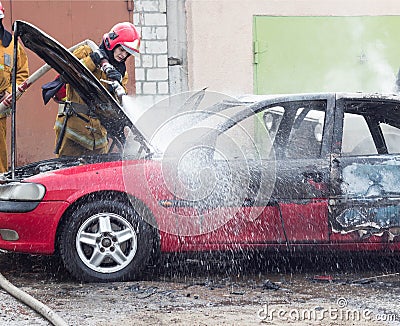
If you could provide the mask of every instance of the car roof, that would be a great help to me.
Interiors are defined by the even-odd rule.
[[[258,95],[248,94],[242,95],[237,97],[239,101],[246,102],[252,102],[252,103],[268,101],[273,102],[296,101],[316,100],[326,98],[336,98],[336,100],[344,99],[361,100],[365,99],[372,100],[389,100],[400,101],[400,94],[380,93],[356,92],[317,92],[313,93],[304,93],[282,94],[274,94]]]

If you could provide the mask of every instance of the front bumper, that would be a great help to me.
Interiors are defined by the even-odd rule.
[[[0,200],[0,214],[1,212],[10,213],[23,213],[33,211],[40,203],[40,201],[21,201],[23,202],[17,201],[8,201]]]
[[[14,231],[18,236],[18,240],[7,240],[0,236],[0,249],[17,252],[26,253],[49,254],[54,253],[56,235],[58,224],[69,203],[62,201],[40,202],[34,210],[27,212],[0,212],[0,229]]]

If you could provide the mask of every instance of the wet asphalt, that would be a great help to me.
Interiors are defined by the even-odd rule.
[[[0,272],[12,283],[46,304],[64,318],[69,325],[118,325],[122,323],[136,325],[166,325],[172,323],[179,325],[187,325],[187,318],[193,319],[193,325],[247,325],[267,322],[281,324],[283,320],[268,320],[262,319],[265,304],[288,311],[309,307],[317,311],[337,309],[338,300],[342,300],[358,312],[373,311],[374,325],[400,325],[400,257],[379,254],[349,253],[340,255],[311,253],[302,255],[240,252],[236,253],[190,255],[186,254],[163,256],[159,265],[150,267],[141,280],[109,283],[82,283],[72,278],[64,269],[57,258],[52,257],[2,253],[0,255]],[[4,291],[0,289],[0,325],[50,325],[47,321]],[[328,325],[339,325],[330,317],[323,316]],[[310,321],[304,321],[305,325],[314,324]],[[382,323],[382,316],[387,319]]]

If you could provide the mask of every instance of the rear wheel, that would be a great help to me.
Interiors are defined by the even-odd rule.
[[[77,208],[69,217],[62,227],[59,240],[60,255],[67,270],[77,278],[83,281],[96,282],[117,281],[130,280],[139,278],[151,257],[154,246],[155,236],[154,229],[136,213],[129,204],[108,200],[87,203]]]

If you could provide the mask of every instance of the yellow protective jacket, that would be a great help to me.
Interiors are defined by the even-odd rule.
[[[0,40],[0,93],[7,91],[8,93],[12,93],[12,86],[11,82],[12,76],[12,70],[14,63],[14,44],[12,34],[4,29],[3,36]],[[6,136],[7,127],[6,116],[10,114],[12,108],[9,108],[0,113],[0,173],[7,171],[8,167],[8,160]],[[22,46],[18,42],[17,55],[17,64],[16,81],[17,85],[21,84],[29,77],[28,62],[27,56]]]
[[[80,145],[88,150],[97,150],[105,147],[108,145],[107,132],[98,119],[81,113],[79,113],[82,117],[74,116],[69,117],[65,134],[65,137]],[[107,80],[106,74],[98,67],[93,62],[90,56],[92,52],[91,47],[84,45],[77,48],[73,53],[94,75],[98,80],[102,79]],[[66,97],[67,101],[81,104],[85,104],[79,95],[68,83],[66,86]],[[57,118],[55,126],[56,132],[58,135],[65,117],[60,114]],[[128,75],[126,72],[122,81],[122,85],[125,89],[128,81]],[[109,85],[102,83],[107,90]]]
[[[0,40],[0,93],[6,91],[10,93],[12,92],[12,87],[11,83],[13,63],[14,42],[13,38],[7,47],[4,47],[2,38]],[[17,54],[17,64],[16,81],[17,85],[22,84],[29,76],[28,60],[27,56],[23,47],[18,43]],[[10,107],[7,111],[0,113],[0,119],[10,114],[11,109]],[[11,37],[11,34],[4,29],[4,33],[8,33],[8,37]]]

